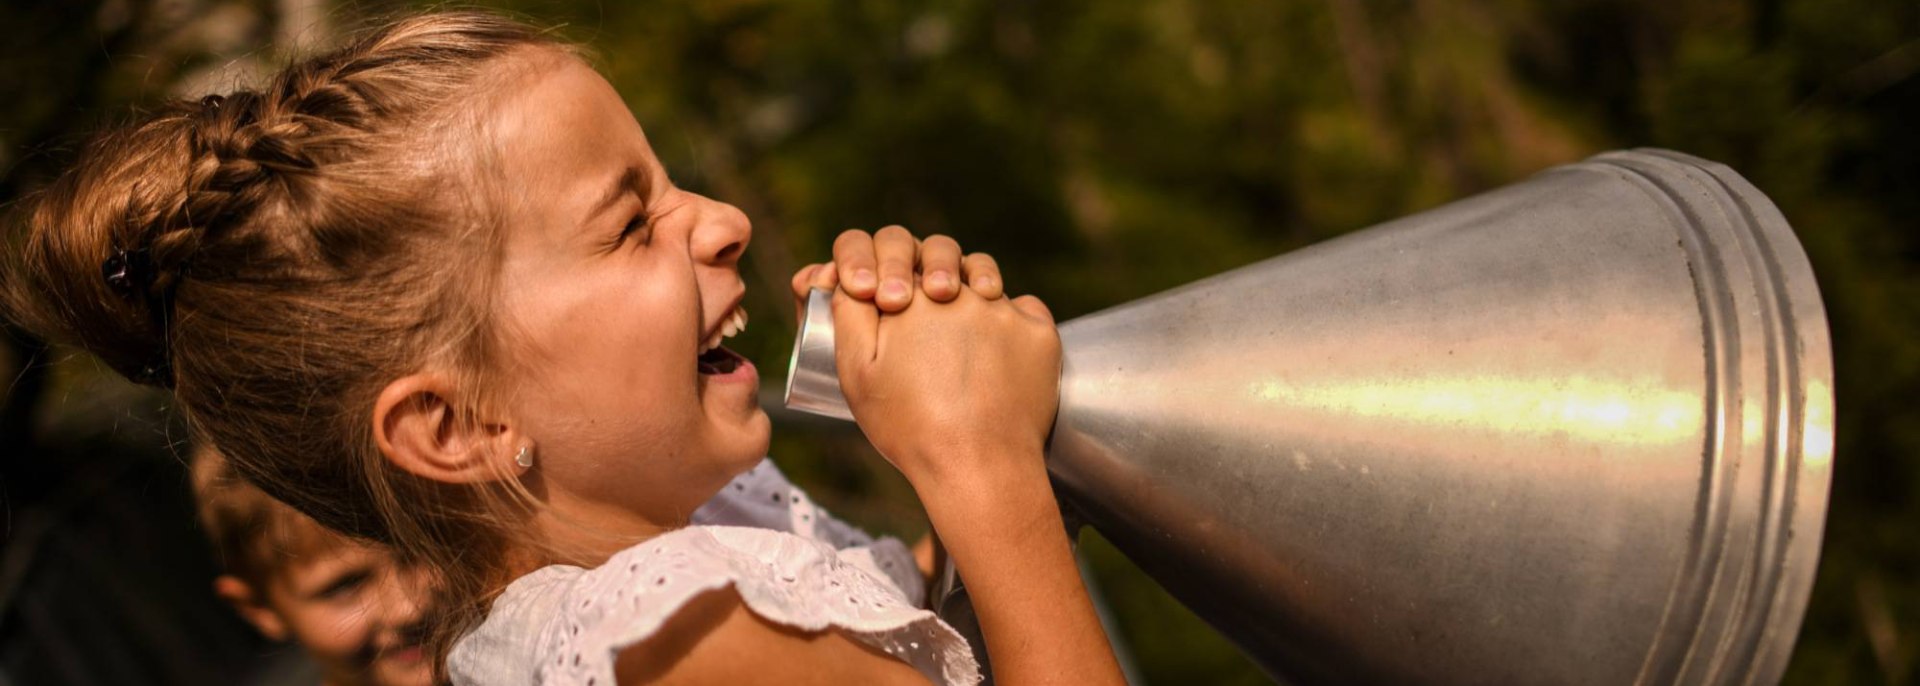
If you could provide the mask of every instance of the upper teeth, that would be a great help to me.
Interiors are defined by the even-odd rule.
[[[724,319],[718,330],[706,341],[700,346],[698,354],[703,354],[719,346],[724,339],[732,337],[744,331],[747,325],[748,317],[742,306],[736,306]]]

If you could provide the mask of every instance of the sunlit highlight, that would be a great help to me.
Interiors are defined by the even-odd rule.
[[[1802,446],[1804,463],[1808,468],[1825,469],[1832,460],[1834,448],[1834,403],[1831,387],[1824,381],[1807,382],[1804,399],[1804,421],[1802,431]]]
[[[1297,410],[1320,410],[1339,415],[1371,418],[1448,428],[1541,436],[1562,435],[1582,441],[1645,444],[1669,443],[1697,435],[1703,422],[1703,403],[1696,394],[1584,377],[1553,379],[1519,379],[1495,377],[1428,377],[1403,380],[1395,383],[1322,385],[1292,384],[1271,380],[1253,381],[1250,391],[1255,398]]]

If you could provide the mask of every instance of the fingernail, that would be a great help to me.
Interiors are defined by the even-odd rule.
[[[988,289],[994,286],[996,282],[992,277],[981,276],[976,278],[974,281],[976,288],[981,290]]]
[[[872,270],[863,268],[856,270],[853,276],[853,285],[862,288],[868,288],[873,286],[875,282],[875,277]]]
[[[893,299],[904,298],[908,294],[905,284],[897,280],[890,279],[881,286],[880,295]]]
[[[936,288],[944,290],[950,289],[952,285],[952,277],[948,272],[942,271],[934,271],[926,277],[926,285],[929,289]]]

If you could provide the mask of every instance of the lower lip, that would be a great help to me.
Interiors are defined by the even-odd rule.
[[[406,648],[387,652],[382,655],[382,659],[403,664],[412,664],[422,661],[425,657],[423,647],[413,646]]]
[[[753,364],[745,358],[741,358],[733,370],[724,374],[698,374],[701,378],[715,382],[728,384],[739,383],[747,383],[757,385],[758,381],[757,370]]]

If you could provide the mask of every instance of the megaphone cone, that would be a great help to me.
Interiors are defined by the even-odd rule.
[[[1773,683],[1783,671],[1810,591],[1827,499],[1833,431],[1830,351],[1823,309],[1806,259],[1781,215],[1758,191],[1724,166],[1665,151],[1611,152],[1525,181],[1062,324],[1064,375],[1048,466],[1067,501],[1135,563],[1275,675],[1308,683]],[[832,406],[838,391],[798,372],[800,405]],[[822,367],[803,356],[795,369]]]

